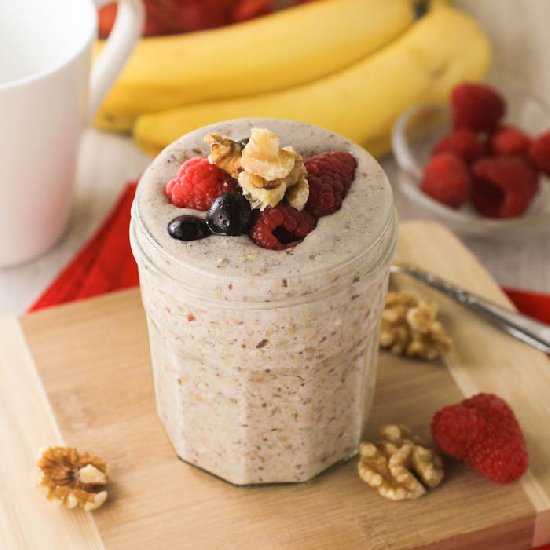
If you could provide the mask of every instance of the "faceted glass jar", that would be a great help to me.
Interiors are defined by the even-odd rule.
[[[257,120],[229,122],[235,133],[245,134],[249,126],[272,127],[284,144],[301,145],[294,134],[307,127],[317,144],[306,152],[346,148],[366,161],[357,168],[380,185],[377,215],[376,233],[364,236],[364,245],[353,243],[351,255],[340,252],[333,245],[325,250],[326,261],[315,264],[315,254],[305,254],[311,245],[322,256],[330,222],[322,224],[290,253],[260,250],[246,237],[210,237],[201,242],[207,257],[211,245],[228,256],[199,263],[201,256],[185,243],[180,250],[161,235],[160,228],[168,219],[156,225],[149,207],[162,199],[162,193],[147,194],[148,186],[161,185],[185,158],[198,153],[184,138],[160,155],[141,181],[132,212],[131,245],[139,267],[141,291],[147,318],[158,413],[179,458],[238,485],[306,481],[335,463],[355,455],[373,399],[378,343],[379,319],[386,295],[389,267],[394,251],[397,232],[390,187],[378,164],[359,147],[322,129],[286,121]],[[218,126],[197,131],[197,144],[207,131],[221,131]],[[320,243],[306,241],[316,232]],[[165,168],[175,156],[176,168]],[[259,270],[263,262],[272,269]],[[345,202],[354,196],[352,190]]]

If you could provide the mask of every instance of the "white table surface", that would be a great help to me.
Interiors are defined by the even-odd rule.
[[[75,190],[75,206],[70,226],[65,236],[51,251],[40,258],[24,265],[0,270],[0,316],[22,314],[100,225],[126,182],[139,176],[150,160],[136,149],[129,138],[88,130],[82,138],[80,161]],[[455,3],[474,13],[486,29],[494,44],[494,61],[490,76],[491,81],[503,88],[510,81],[520,81],[550,103],[550,34],[547,29],[550,18],[550,2],[546,0],[483,0],[457,0]],[[466,243],[501,285],[550,292],[550,226],[549,233],[536,239],[511,243],[468,239]],[[398,199],[398,208],[402,219],[412,219],[416,215]],[[395,164],[390,158],[382,162],[391,181],[395,180]]]

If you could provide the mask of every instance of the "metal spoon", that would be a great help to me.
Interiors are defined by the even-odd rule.
[[[524,315],[514,312],[467,291],[429,272],[408,264],[391,265],[390,272],[405,274],[435,289],[459,303],[471,309],[499,328],[518,339],[546,353],[550,353],[550,326],[544,324]]]

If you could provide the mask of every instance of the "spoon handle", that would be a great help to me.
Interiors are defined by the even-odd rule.
[[[498,305],[453,284],[431,273],[411,265],[399,264],[391,267],[391,273],[403,273],[435,289],[459,303],[471,309],[496,326],[513,336],[546,353],[550,353],[550,327],[531,318]]]

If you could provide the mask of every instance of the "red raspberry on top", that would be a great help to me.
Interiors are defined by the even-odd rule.
[[[516,127],[510,126],[502,126],[493,133],[489,139],[489,147],[492,154],[498,156],[518,156],[527,157],[531,142],[530,137]]]
[[[498,483],[508,483],[518,480],[528,469],[528,454],[524,437],[518,422],[512,410],[504,400],[496,395],[480,393],[457,404],[444,407],[433,416],[431,424],[432,438],[443,453],[460,460],[482,475]]]
[[[496,218],[510,218],[519,216],[525,212],[538,192],[539,186],[539,179],[537,174],[526,161],[518,157],[501,157],[480,158],[472,167],[474,182],[472,196],[472,204],[479,213],[487,217]]]
[[[477,132],[492,132],[498,125],[505,112],[505,104],[504,100],[498,92],[492,88],[484,84],[467,82],[458,85],[451,91],[450,101],[454,127],[459,128],[465,127]]]
[[[453,153],[469,165],[484,154],[484,146],[480,141],[476,133],[467,128],[457,128],[457,129],[441,137],[439,141],[434,146],[431,153],[433,156],[443,152],[448,152]]]
[[[466,165],[463,160],[454,154],[449,152],[443,152],[433,157],[426,166],[421,184],[421,190],[426,194],[435,200],[451,208],[458,208],[464,204],[470,197],[472,185],[472,181]]]
[[[209,163],[207,158],[197,157],[186,161],[182,164],[176,177],[165,186],[165,194],[173,205],[183,208],[190,208],[203,211],[207,211],[216,197],[225,192],[238,191],[239,187],[236,181],[231,178],[228,174],[215,165]]]
[[[250,230],[249,235],[254,243],[263,248],[274,250],[281,250],[295,246],[303,240],[315,227],[316,221],[311,215],[304,211],[299,211],[288,205],[280,204],[275,207],[266,209],[258,213]]]
[[[316,218],[331,214],[340,209],[342,201],[354,180],[357,161],[350,153],[338,151],[330,151],[305,159],[304,164],[308,174],[309,192],[308,200],[304,209]]]
[[[531,144],[529,154],[531,160],[536,167],[550,177],[550,130],[534,139]]]

